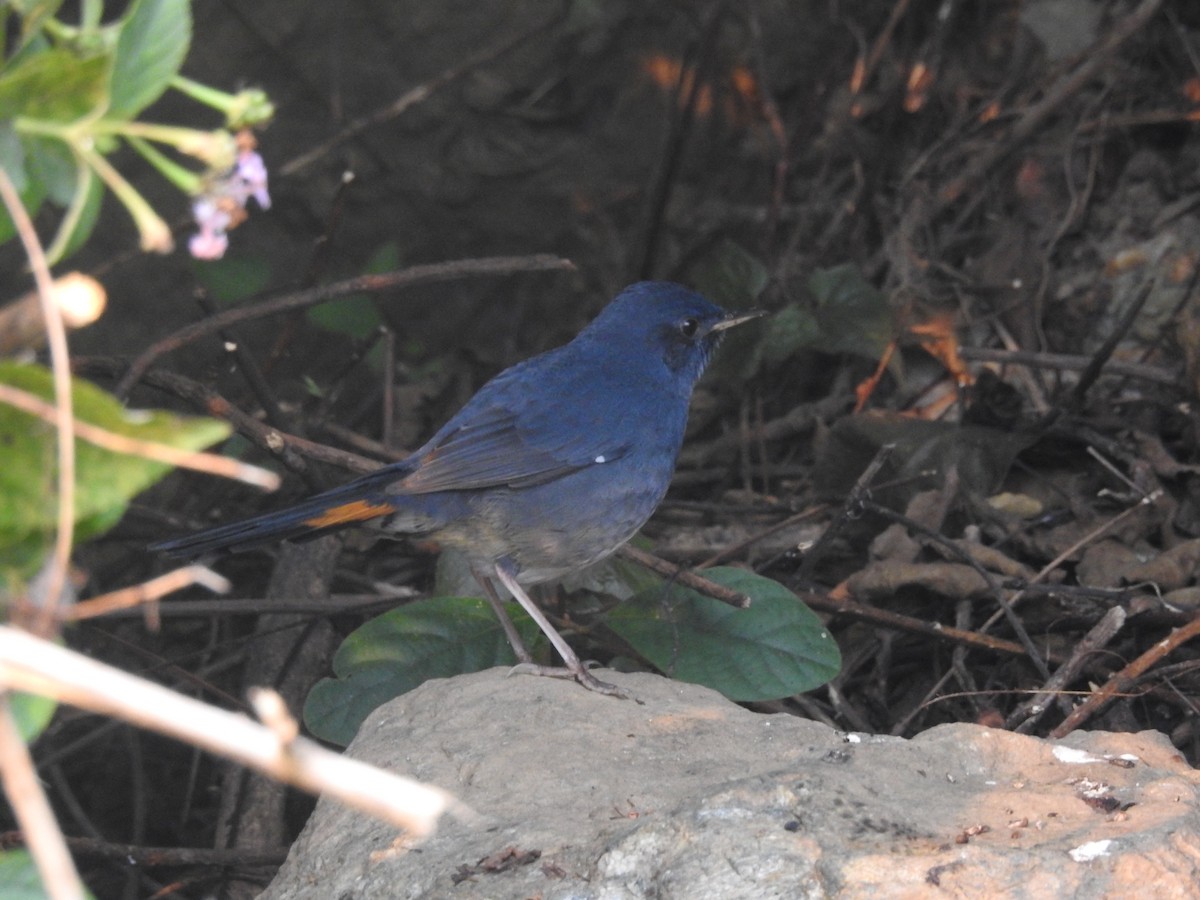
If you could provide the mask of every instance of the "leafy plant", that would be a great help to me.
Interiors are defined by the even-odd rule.
[[[197,201],[196,211],[206,243],[191,248],[214,251],[250,195],[265,206],[265,175],[246,129],[269,119],[274,110],[263,92],[249,89],[233,96],[187,79],[178,74],[191,42],[191,0],[135,0],[113,22],[103,23],[102,0],[82,0],[79,25],[70,25],[56,17],[62,0],[10,0],[8,6],[20,16],[20,35],[0,34],[8,53],[0,65],[0,163],[32,214],[48,201],[65,209],[47,253],[51,264],[66,257],[83,243],[94,227],[106,187],[124,205],[136,225],[143,249],[167,253],[173,244],[167,223],[107,158],[123,143],[133,149],[180,189],[191,196],[220,200],[229,219],[213,219],[214,213]],[[225,114],[225,125],[212,131],[139,121],[137,117],[171,87]],[[14,236],[13,221],[6,211],[0,209],[0,242]],[[192,171],[163,153],[161,147],[201,163],[203,171]],[[0,21],[0,33],[10,23],[7,16]]]
[[[673,677],[711,687],[733,700],[745,701],[781,698],[818,687],[836,675],[841,662],[839,649],[819,618],[781,584],[740,569],[723,567],[705,571],[706,578],[752,597],[752,606],[743,611],[641,572],[635,578],[641,589],[628,601],[617,605],[604,618],[603,622],[657,669]],[[483,600],[448,596],[415,602],[372,619],[347,637],[334,658],[335,678],[323,679],[310,693],[303,712],[307,726],[319,738],[347,745],[367,715],[378,706],[432,678],[445,677],[516,662],[496,618]],[[539,633],[517,604],[510,604],[510,616],[529,645]]]

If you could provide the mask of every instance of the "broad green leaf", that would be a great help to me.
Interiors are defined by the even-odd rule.
[[[815,348],[828,351],[849,353],[875,360],[880,359],[894,335],[893,316],[885,296],[865,279],[854,264],[845,264],[833,268],[815,271],[809,279],[808,285],[817,302],[815,313],[821,331],[822,345]]]
[[[79,183],[79,165],[67,145],[61,141],[45,137],[29,137],[24,140],[27,164],[31,178],[38,180],[43,186],[48,199],[60,206],[66,206],[72,201]]]
[[[365,338],[379,328],[381,320],[373,301],[365,295],[354,295],[323,303],[309,309],[307,315],[309,320],[323,329],[358,339]]]
[[[344,745],[349,743],[364,719],[378,706],[430,679],[457,675],[517,662],[500,625],[487,602],[478,598],[450,597],[416,601],[379,616],[348,635],[332,661],[336,678],[325,678],[312,689],[305,703],[304,719],[309,729],[319,738]],[[508,609],[515,624],[528,645],[538,633],[534,624],[514,602]]]
[[[112,61],[110,56],[100,53],[83,57],[68,49],[53,49],[29,57],[0,75],[0,120],[23,116],[38,120],[66,124],[103,110],[108,100],[108,87]]]
[[[661,584],[612,609],[604,622],[657,668],[673,678],[709,686],[735,702],[776,699],[817,688],[838,674],[841,663],[840,650],[818,617],[796,595],[777,582],[738,568],[720,567],[704,571],[706,578],[752,597],[752,606],[742,611],[677,585]]]
[[[230,305],[258,294],[269,284],[272,276],[270,264],[265,258],[256,256],[239,256],[228,254],[221,259],[195,263],[196,277],[214,301],[224,305]]]
[[[0,443],[5,461],[0,469],[0,561],[0,576],[27,578],[35,572],[55,532],[56,437],[54,428],[40,419],[0,403]],[[119,520],[130,499],[170,471],[170,465],[116,453],[76,439],[76,540],[85,540],[104,532]],[[115,398],[88,382],[75,379],[72,390],[75,418],[118,434],[194,451],[219,441],[230,432],[227,424],[216,420],[184,417],[162,412],[134,412],[126,410]],[[51,372],[40,366],[0,361],[0,382],[53,402]]]
[[[55,238],[46,251],[49,262],[55,264],[69,256],[85,242],[95,227],[105,194],[103,184],[91,168],[81,166],[78,170],[76,191],[64,215]]]
[[[42,884],[36,865],[27,850],[8,850],[0,853],[0,896],[7,900],[46,900],[47,894]],[[85,897],[91,899],[95,895],[85,890]]]
[[[177,73],[185,58],[190,44],[192,27],[190,0],[136,0],[120,23],[112,81],[110,114],[119,117],[132,117],[161,96]]]
[[[367,294],[353,294],[310,308],[307,313],[308,319],[321,328],[357,339],[365,338],[379,328],[382,321],[374,302]],[[396,270],[401,266],[401,256],[397,242],[389,241],[377,248],[368,260],[363,270],[364,274],[378,274]]]
[[[21,29],[21,47],[34,38],[41,35],[44,22],[56,14],[63,0],[8,0],[15,12],[22,16]]]
[[[38,695],[12,691],[9,695],[9,703],[20,734],[24,741],[31,742],[37,738],[49,723],[57,706],[54,700]]]
[[[712,252],[706,254],[688,270],[689,281],[704,295],[720,305],[736,309],[752,306],[769,283],[769,272],[762,262],[735,242],[725,239],[720,242]]]
[[[24,143],[19,139],[11,122],[0,120],[0,165],[15,184],[24,206],[31,218],[36,215],[45,196],[45,188],[39,178],[30,176],[28,169],[30,162],[27,156]],[[16,235],[15,229],[12,219],[4,205],[0,203],[0,243],[4,243]]]

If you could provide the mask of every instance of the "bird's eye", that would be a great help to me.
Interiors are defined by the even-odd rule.
[[[691,316],[680,321],[678,327],[682,335],[687,338],[691,338],[695,336],[699,329],[699,321]]]

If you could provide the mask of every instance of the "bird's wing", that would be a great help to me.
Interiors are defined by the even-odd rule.
[[[596,433],[555,415],[553,408],[534,413],[528,410],[523,413],[504,406],[480,409],[477,405],[470,416],[459,416],[409,461],[416,466],[409,474],[391,485],[390,490],[413,494],[498,487],[527,487],[552,481],[586,467],[611,462],[626,454],[632,445],[609,434]]]

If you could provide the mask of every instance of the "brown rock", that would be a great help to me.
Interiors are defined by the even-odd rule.
[[[1161,734],[1077,733],[1058,743],[968,724],[941,726],[910,740],[840,733],[812,721],[750,712],[703,688],[647,675],[602,674],[634,692],[639,703],[591,694],[570,683],[491,671],[429,683],[373,713],[350,749],[353,755],[449,788],[481,815],[475,824],[447,819],[428,842],[410,850],[389,827],[323,800],[265,897],[271,900],[310,898],[598,898],[921,897],[1195,897],[1200,880],[1200,779]]]

